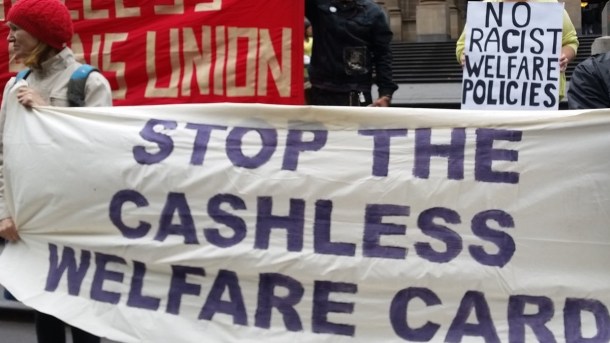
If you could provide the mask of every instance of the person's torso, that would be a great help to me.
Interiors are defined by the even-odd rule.
[[[332,43],[337,51],[339,47],[351,46],[370,46],[374,33],[372,29],[378,13],[377,9],[367,1],[357,0],[352,5],[343,7],[338,5],[338,1],[326,0],[317,2],[317,19],[318,27],[314,26],[313,30],[318,32],[315,37],[322,40],[321,44],[316,41],[316,44],[327,45],[326,48],[333,48]]]
[[[67,91],[69,81],[72,74],[81,64],[76,61],[71,51],[64,49],[60,53],[49,60],[44,62],[42,70],[32,70],[27,77],[27,84],[34,90],[51,106],[65,107],[69,107]]]
[[[352,6],[343,7],[339,5],[337,1],[327,0],[319,0],[316,5],[316,20],[313,26],[314,34],[314,42],[310,73],[313,80],[340,83],[353,82],[357,84],[365,84],[370,87],[372,68],[372,45],[375,40],[374,31],[375,20],[379,20],[380,9],[376,5],[364,0],[356,0]]]

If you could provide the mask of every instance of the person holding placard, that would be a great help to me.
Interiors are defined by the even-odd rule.
[[[579,42],[576,30],[568,14],[564,9],[561,41],[562,45],[559,63],[561,75],[560,76],[559,99],[563,99],[566,93],[566,81],[565,72],[569,63],[575,58],[578,50]],[[466,31],[463,31],[456,44],[456,56],[459,63],[464,67],[465,59],[465,53]],[[557,3],[557,0],[483,0],[486,2],[519,2],[542,3]]]
[[[311,83],[309,79],[309,66],[311,59],[312,52],[313,46],[313,32],[312,27],[310,22],[305,17],[304,24],[304,78],[305,100],[305,104],[311,104]]]
[[[4,198],[4,172],[2,134],[7,114],[11,111],[10,104],[16,104],[30,108],[38,106],[56,106],[60,107],[77,106],[112,106],[112,96],[110,84],[101,73],[93,72],[78,81],[84,87],[75,92],[84,93],[82,103],[72,104],[68,86],[74,83],[73,73],[84,66],[77,61],[71,49],[67,47],[73,35],[73,25],[68,8],[60,0],[18,0],[9,10],[6,18],[9,31],[7,42],[12,45],[13,58],[21,61],[27,68],[6,83],[0,113],[0,186],[0,238],[9,241],[18,241],[20,236]],[[36,312],[35,323],[38,343],[65,343],[65,324],[59,319],[46,313]],[[72,326],[73,343],[99,343],[101,338]],[[85,68],[90,71],[95,68]]]

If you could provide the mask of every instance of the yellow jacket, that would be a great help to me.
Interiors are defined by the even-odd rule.
[[[567,46],[573,49],[576,55],[579,44],[577,33],[575,28],[567,12],[564,9],[562,36],[562,48]],[[456,44],[456,56],[459,63],[465,47],[465,31],[463,31]],[[559,95],[562,99],[565,95],[566,82],[565,73],[561,73]],[[547,2],[556,4],[557,0],[528,0],[528,2],[536,2],[543,3]],[[505,2],[502,0],[484,0],[484,2]]]

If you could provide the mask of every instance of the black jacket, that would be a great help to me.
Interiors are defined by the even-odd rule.
[[[392,39],[392,34],[385,14],[379,6],[370,0],[354,0],[348,3],[337,0],[306,0],[305,10],[306,16],[311,22],[313,31],[313,48],[309,71],[310,81],[314,86],[332,91],[346,92],[353,91],[370,92],[373,82],[378,86],[379,94],[391,96],[398,87],[392,80],[392,57],[390,43]],[[375,72],[375,80],[372,79]]]
[[[610,52],[591,56],[576,66],[572,74],[567,94],[568,102],[569,109],[585,109],[610,108]]]

